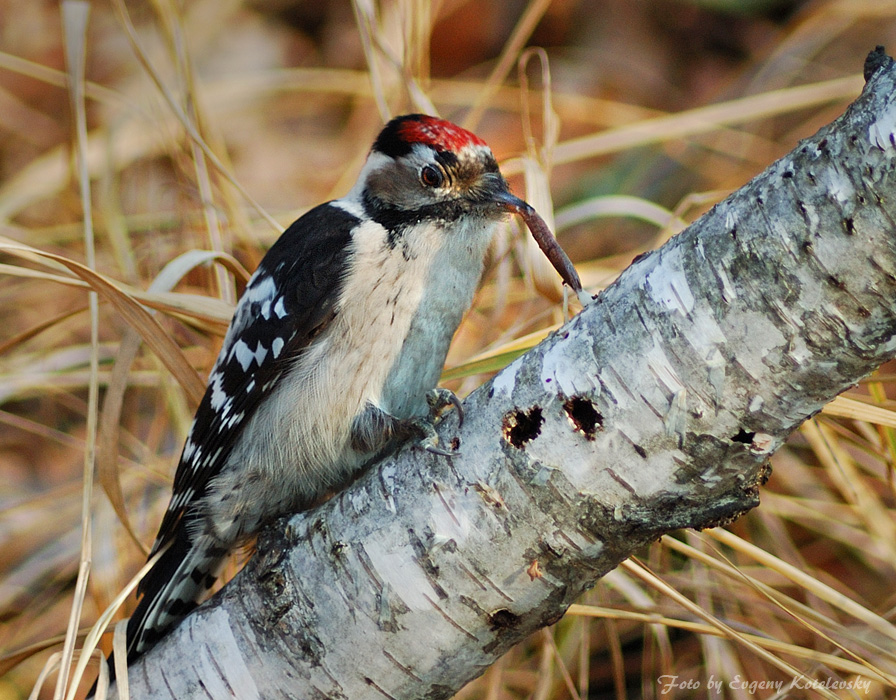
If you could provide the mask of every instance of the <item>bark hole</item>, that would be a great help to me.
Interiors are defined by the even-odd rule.
[[[505,629],[511,629],[520,625],[520,617],[506,608],[501,608],[489,614],[488,618],[491,628],[495,631]]]
[[[527,411],[517,410],[505,415],[503,422],[503,433],[506,440],[515,447],[520,448],[527,442],[531,441],[539,435],[544,420],[541,407],[534,406]]]
[[[582,397],[572,397],[563,404],[564,409],[569,419],[573,425],[576,431],[581,433],[589,440],[594,440],[597,432],[603,428],[603,417],[597,409],[592,401]]]
[[[748,431],[743,430],[745,429],[740,429],[738,433],[730,439],[733,441],[749,445],[752,443],[756,432]]]

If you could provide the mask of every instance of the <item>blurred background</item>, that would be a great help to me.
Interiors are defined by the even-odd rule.
[[[862,90],[862,62],[875,45],[896,46],[896,3],[891,0],[507,0],[354,0],[93,1],[85,37],[52,1],[0,0],[0,700],[53,696],[56,660],[74,605],[81,610],[75,626],[86,632],[141,567],[167,502],[172,475],[194,408],[242,284],[281,230],[309,207],[347,192],[385,118],[409,111],[434,112],[474,130],[490,144],[513,188],[549,218],[589,289],[600,290],[639,253],[656,246],[839,114]],[[523,643],[458,695],[461,699],[886,697],[896,696],[896,519],[894,515],[892,375],[886,369],[800,430],[776,456],[761,507],[725,529],[665,537],[602,580],[560,623]],[[482,289],[451,350],[444,381],[463,395],[563,320],[558,281],[516,223],[511,221],[496,239]],[[67,78],[66,48],[86,57],[86,82]],[[92,234],[85,231],[78,162],[89,176]],[[800,672],[824,685],[819,691],[789,685]],[[89,504],[93,535],[82,538],[82,504]],[[86,283],[104,292],[94,317]],[[77,586],[81,561],[93,562],[86,585]],[[76,116],[87,126],[78,158]],[[757,684],[783,682],[782,695]],[[114,619],[127,616],[132,596]]]

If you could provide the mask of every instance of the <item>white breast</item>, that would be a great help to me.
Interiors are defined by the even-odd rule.
[[[390,245],[387,229],[369,219],[355,230],[344,284],[334,320],[301,356],[292,370],[285,373],[270,396],[261,405],[249,422],[209,495],[209,507],[226,510],[240,508],[231,519],[241,527],[254,527],[253,521],[302,508],[348,478],[366,458],[350,448],[350,430],[354,417],[369,403],[401,418],[425,411],[425,393],[436,384],[453,332],[469,305],[482,270],[482,261],[494,227],[494,221],[478,221],[475,225],[443,227],[431,222],[407,229],[401,239]],[[227,494],[239,491],[238,504],[227,502]]]

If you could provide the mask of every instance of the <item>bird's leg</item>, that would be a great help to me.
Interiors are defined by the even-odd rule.
[[[464,415],[460,401],[454,393],[447,389],[437,387],[427,392],[426,399],[429,409],[429,415],[402,419],[397,418],[370,404],[353,421],[351,434],[352,446],[356,451],[364,453],[377,452],[387,446],[390,441],[397,440],[401,442],[416,437],[416,446],[433,454],[448,457],[456,456],[456,452],[438,448],[439,438],[434,425],[447,406],[454,406],[458,413],[458,424],[462,426]]]
[[[458,416],[458,427],[463,426],[464,414],[461,402],[451,390],[440,387],[436,387],[427,392],[426,399],[431,414],[425,418],[415,418],[409,420],[409,427],[418,433],[419,437],[416,446],[434,454],[447,457],[452,457],[456,455],[456,451],[443,449],[438,446],[439,438],[434,425],[440,418],[441,414],[447,407],[452,406],[456,409]]]

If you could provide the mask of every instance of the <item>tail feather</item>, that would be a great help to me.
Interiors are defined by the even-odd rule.
[[[127,660],[129,665],[161,640],[173,627],[196,607],[217,579],[228,554],[228,550],[201,537],[191,538],[187,527],[180,527],[175,538],[139,585],[138,590],[142,597],[127,624]],[[115,677],[113,656],[109,655],[108,662],[111,678]]]

